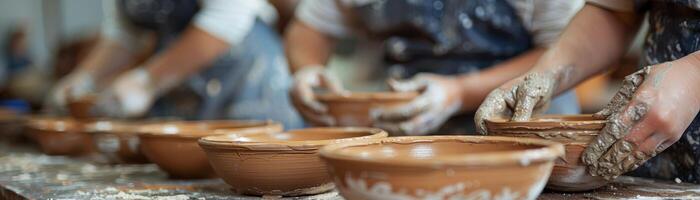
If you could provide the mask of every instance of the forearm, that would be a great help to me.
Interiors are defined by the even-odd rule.
[[[475,111],[489,92],[508,81],[517,77],[530,70],[546,50],[542,48],[535,48],[524,53],[518,56],[498,64],[477,73],[461,75],[457,77],[457,79],[462,89],[461,95],[462,103],[462,111]]]
[[[530,72],[556,72],[558,77],[557,87],[555,93],[558,94],[572,87],[591,76],[604,71],[607,67],[611,66],[624,55],[638,27],[638,17],[633,13],[618,13],[591,5],[586,5],[574,18],[562,34],[559,39],[542,57]]]
[[[99,83],[96,84],[103,84],[112,79],[114,74],[118,74],[126,68],[134,61],[135,52],[130,52],[119,44],[118,42],[103,38],[98,41],[98,42],[91,52],[84,60],[82,60],[78,66],[77,71],[89,74],[91,76]]]
[[[335,44],[334,39],[312,28],[300,21],[294,20],[285,35],[285,52],[288,59],[289,60],[290,70],[293,73],[306,66],[310,66],[314,65],[321,66],[325,66],[333,50]]]
[[[175,84],[207,67],[218,57],[229,49],[230,45],[226,42],[212,35],[201,29],[194,26],[190,26],[184,32],[172,45],[163,52],[152,58],[143,65],[148,71],[151,77],[151,81],[157,89],[161,89],[169,87]]]

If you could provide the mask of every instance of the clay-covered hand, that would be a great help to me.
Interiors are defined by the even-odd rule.
[[[50,112],[57,112],[61,113],[66,111],[66,105],[70,99],[78,99],[82,97],[91,93],[95,92],[95,83],[94,79],[92,75],[86,72],[81,71],[77,71],[70,74],[59,81],[57,85],[53,88],[48,99],[44,104],[45,108]]]
[[[484,120],[495,118],[509,118],[514,121],[522,121],[529,120],[533,113],[540,113],[545,111],[562,75],[557,71],[548,71],[546,72],[533,72],[528,74],[523,77],[515,79],[492,91],[485,99],[478,109],[475,115],[475,123],[477,127],[477,131],[482,134],[487,134]]]
[[[291,99],[295,107],[305,119],[315,125],[324,126],[333,126],[336,122],[334,118],[327,114],[328,109],[327,106],[317,101],[314,92],[314,88],[323,88],[328,90],[329,92],[342,94],[346,93],[342,86],[341,82],[327,70],[320,66],[312,66],[308,67],[305,67],[298,71],[294,75],[294,82],[292,90],[290,92]]]
[[[453,77],[431,74],[419,74],[409,80],[405,81],[388,80],[390,86],[394,91],[405,92],[420,92],[420,95],[405,105],[391,108],[378,108],[371,111],[374,126],[384,129],[393,134],[408,135],[424,135],[439,128],[442,124],[458,111],[462,105],[462,94],[459,81]]]
[[[118,77],[106,91],[100,94],[95,105],[92,110],[93,114],[97,116],[106,117],[124,118],[131,117],[138,117],[144,115],[152,105],[156,97],[157,93],[149,73],[146,69],[139,67],[140,68],[133,69]]]
[[[686,67],[673,67],[671,62],[645,68],[626,77],[620,90],[606,107],[594,116],[607,119],[607,123],[598,136],[587,148],[582,156],[582,160],[588,167],[589,173],[594,176],[601,176],[609,180],[636,168],[677,141],[691,122],[700,109],[700,100],[696,86],[700,75],[696,66]],[[683,61],[677,59],[676,64]]]

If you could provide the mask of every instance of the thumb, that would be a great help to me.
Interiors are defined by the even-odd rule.
[[[330,90],[333,93],[339,94],[343,94],[347,93],[347,92],[342,85],[341,81],[338,78],[327,71],[323,71],[320,75],[323,86]]]

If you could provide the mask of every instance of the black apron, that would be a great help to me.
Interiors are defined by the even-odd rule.
[[[636,1],[637,11],[648,11],[650,28],[646,39],[641,66],[652,65],[679,59],[700,49],[700,0],[660,0],[658,1]],[[697,115],[691,124],[685,131],[680,140],[664,151],[641,166],[630,175],[673,180],[677,178],[684,182],[700,183],[700,141],[700,115]]]
[[[357,22],[351,22],[361,28],[371,37],[383,39],[385,50],[385,60],[389,66],[399,67],[405,71],[399,76],[408,77],[421,72],[426,72],[447,75],[466,73],[480,70],[523,53],[532,47],[531,36],[525,28],[513,7],[504,0],[422,0],[418,1],[400,0],[369,1],[370,2],[352,6],[350,10]]]

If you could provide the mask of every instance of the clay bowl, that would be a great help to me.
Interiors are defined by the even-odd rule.
[[[97,99],[97,95],[86,95],[86,96],[75,99],[70,99],[68,102],[68,107],[69,113],[73,118],[85,120],[86,119],[91,119],[95,117],[90,112],[93,106],[94,106]]]
[[[23,131],[27,121],[27,117],[21,114],[11,110],[7,109],[0,108],[0,131],[0,137],[9,141],[21,141]]]
[[[367,127],[372,126],[372,123],[370,114],[371,110],[378,108],[394,107],[402,105],[409,102],[419,95],[413,92],[407,92],[403,93],[397,92],[356,92],[348,94],[347,96],[329,93],[317,95],[317,98],[320,102],[328,106],[328,111],[330,115],[336,119],[337,126],[358,126]]]
[[[599,120],[594,118],[590,115],[543,115],[526,122],[513,122],[503,119],[497,119],[487,120],[486,123],[489,135],[532,138],[539,138],[559,142],[565,145],[566,153],[565,157],[557,160],[553,171],[546,188],[561,191],[582,191],[594,189],[603,186],[608,183],[603,178],[590,176],[585,165],[581,162],[581,155],[590,142],[596,138],[599,132],[605,126],[605,120]]]
[[[27,128],[30,138],[34,140],[39,146],[43,153],[51,155],[82,155],[94,152],[92,138],[91,136],[83,131],[83,124],[80,122],[70,118],[50,117],[34,117],[28,120]]]
[[[211,136],[200,139],[199,144],[207,153],[209,159],[215,170],[237,193],[253,195],[271,195],[294,196],[316,194],[328,191],[333,189],[333,184],[326,171],[326,167],[318,157],[318,151],[321,147],[330,144],[386,137],[387,133],[379,129],[369,128],[313,128],[294,130],[283,133],[273,132],[249,134],[245,133],[234,133],[225,135]]]
[[[394,137],[336,144],[327,146],[320,151],[321,158],[326,162],[330,173],[341,195],[347,199],[535,199],[543,189],[552,169],[555,159],[564,153],[563,146],[559,143],[538,139],[480,136],[419,136],[417,137]]]
[[[95,148],[100,153],[106,157],[109,163],[118,164],[142,164],[148,162],[147,158],[142,154],[139,148],[138,129],[143,123],[130,122],[110,120],[99,120],[85,124],[85,132],[92,135]]]
[[[232,131],[253,133],[260,132],[279,132],[283,129],[281,124],[269,121],[189,121],[158,123],[146,125],[139,129],[140,150],[150,161],[156,164],[173,178],[193,179],[198,178],[211,178],[216,176],[211,167],[203,150],[198,146],[197,141],[200,137],[228,133]]]

